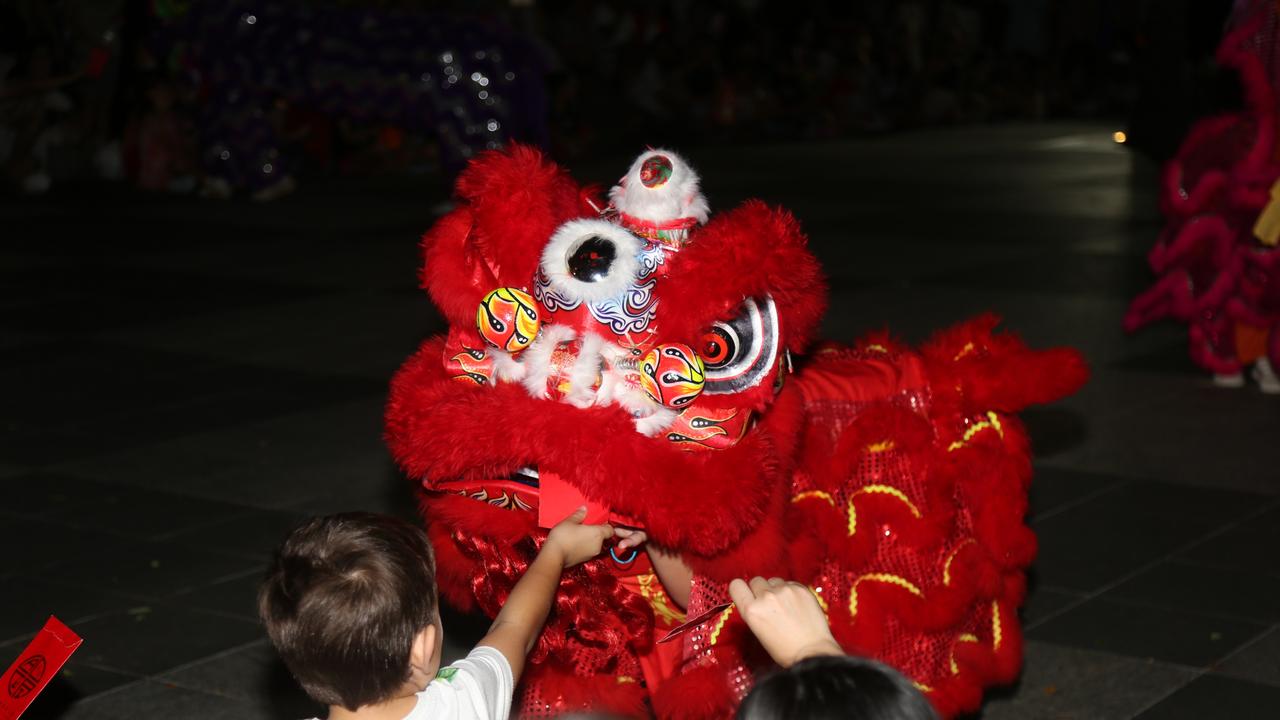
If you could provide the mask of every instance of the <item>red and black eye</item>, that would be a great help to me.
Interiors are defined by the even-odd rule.
[[[707,368],[719,368],[728,364],[737,353],[737,338],[731,327],[718,323],[703,335],[700,341],[698,352]]]
[[[767,295],[761,298],[749,298],[744,301],[736,317],[726,322],[716,322],[702,335],[697,349],[705,364],[705,383],[703,392],[711,394],[725,394],[743,391],[760,383],[776,365],[779,349],[779,336],[777,310],[772,298]]]

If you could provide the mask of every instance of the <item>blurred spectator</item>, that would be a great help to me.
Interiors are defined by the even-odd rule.
[[[0,157],[9,180],[38,190],[60,175],[84,174],[94,160],[105,175],[119,178],[125,165],[139,178],[137,150],[144,116],[154,139],[190,122],[199,141],[193,169],[158,169],[187,162],[176,147],[150,152],[146,188],[166,173],[202,178],[205,194],[222,197],[237,192],[264,199],[287,193],[299,173],[458,170],[475,152],[516,140],[534,143],[569,158],[609,145],[810,140],[938,124],[1119,115],[1134,96],[1131,63],[1147,18],[1176,14],[1147,4],[1144,11],[1100,0],[813,0],[800,11],[782,0],[733,0],[719,4],[684,0],[448,1],[425,6],[412,0],[227,0],[210,4],[173,0],[10,0],[0,8]],[[127,126],[132,133],[129,153],[119,148]]]
[[[137,155],[133,162],[135,182],[143,189],[154,192],[163,191],[182,193],[192,192],[196,184],[195,149],[191,141],[193,129],[189,119],[183,116],[176,107],[177,97],[173,84],[164,79],[155,79],[145,92],[148,105],[130,131],[126,143]]]

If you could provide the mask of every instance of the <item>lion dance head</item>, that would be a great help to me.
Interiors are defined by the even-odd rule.
[[[918,353],[878,336],[850,346],[810,346],[825,305],[826,281],[794,216],[756,200],[712,216],[694,169],[677,153],[656,148],[642,153],[604,199],[528,147],[516,146],[478,157],[457,180],[458,205],[424,236],[423,285],[449,324],[448,334],[428,340],[395,376],[387,412],[387,439],[400,466],[422,486],[422,509],[438,556],[440,591],[453,606],[495,614],[560,511],[587,503],[594,517],[645,528],[651,543],[681,554],[695,572],[687,613],[666,595],[643,552],[611,552],[565,574],[550,620],[530,659],[520,705],[528,718],[592,706],[665,717],[727,717],[768,661],[725,601],[725,584],[735,576],[780,575],[808,583],[822,598],[834,631],[847,650],[884,658],[916,681],[945,715],[977,706],[983,686],[1013,678],[1021,658],[1016,614],[1035,541],[1022,522],[1030,467],[1025,436],[1012,412],[1068,394],[1084,380],[1083,363],[1071,351],[1032,352],[984,318],[944,333]],[[708,616],[672,642],[657,641],[699,614]]]

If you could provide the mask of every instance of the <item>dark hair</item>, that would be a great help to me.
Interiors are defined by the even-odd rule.
[[[803,660],[762,680],[744,699],[736,715],[737,720],[935,720],[937,716],[931,705],[909,681],[896,671],[882,664],[868,659],[848,656],[818,656]]]
[[[390,699],[411,675],[409,663],[414,637],[436,620],[437,598],[433,552],[423,530],[395,517],[359,512],[311,519],[292,531],[274,556],[259,592],[259,613],[271,640],[292,674],[314,701],[351,710]]]

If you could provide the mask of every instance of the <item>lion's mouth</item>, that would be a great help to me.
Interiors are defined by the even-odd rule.
[[[537,466],[525,466],[513,471],[509,474],[507,479],[513,482],[529,486],[535,488],[539,487],[540,476]]]
[[[439,493],[459,495],[504,509],[534,511],[538,508],[540,491],[540,475],[536,466],[523,466],[505,475],[494,475],[483,478],[457,479],[439,482],[429,485],[429,489]]]

